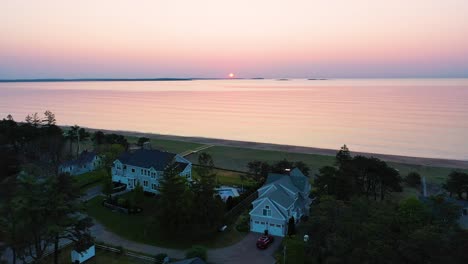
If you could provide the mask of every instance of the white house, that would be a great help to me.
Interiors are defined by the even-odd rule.
[[[113,162],[112,173],[112,181],[127,185],[127,189],[134,189],[138,182],[146,192],[158,193],[157,189],[159,186],[159,180],[163,175],[165,169],[171,164],[175,163],[179,172],[179,175],[186,178],[190,181],[192,180],[191,176],[192,164],[190,161],[177,154],[151,149],[139,149],[133,152],[126,152]]]
[[[265,183],[258,191],[259,197],[252,202],[253,208],[250,212],[250,231],[254,232],[263,233],[267,230],[269,234],[277,236],[284,236],[287,234],[288,222],[292,216],[295,220],[297,224],[301,217],[308,214],[311,202],[309,195],[311,188],[309,180],[299,169],[296,168],[283,174],[270,173]]]
[[[92,171],[96,170],[102,166],[102,158],[94,152],[83,151],[78,157],[77,159],[67,161],[63,163],[59,166],[59,173],[68,173],[71,175],[78,175]]]

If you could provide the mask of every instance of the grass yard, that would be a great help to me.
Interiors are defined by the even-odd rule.
[[[220,233],[218,232],[214,233],[210,240],[204,241],[195,241],[187,239],[183,237],[178,237],[166,238],[162,237],[155,218],[153,217],[154,211],[158,210],[155,199],[157,198],[145,196],[144,202],[139,206],[143,208],[143,213],[130,215],[114,212],[109,209],[102,206],[103,197],[96,197],[87,202],[87,213],[108,229],[118,235],[130,240],[142,243],[171,248],[175,248],[184,249],[188,248],[194,244],[198,244],[210,247],[224,247],[241,240],[246,235],[239,232],[233,227],[228,228],[225,232]],[[129,198],[133,193],[124,194],[124,198]]]
[[[177,153],[181,153],[185,151],[192,150],[197,148],[203,146],[203,144],[195,143],[191,142],[179,141],[160,139],[156,139],[152,138],[151,140],[150,138],[151,145],[154,149],[163,150],[170,152]],[[138,140],[138,137],[129,136],[125,137],[127,138],[128,142],[132,144],[136,144]]]
[[[203,151],[211,155],[214,161],[216,167],[244,171],[248,170],[246,166],[248,162],[255,160],[265,161],[270,163],[284,159],[287,159],[291,161],[302,161],[308,165],[311,168],[310,175],[317,173],[319,168],[329,165],[333,165],[335,160],[334,156],[331,156],[312,154],[292,153],[277,151],[252,149],[220,146],[215,146]],[[452,168],[436,167],[418,165],[414,165],[398,163],[389,163],[390,165],[399,170],[402,176],[406,176],[409,172],[413,171],[417,172],[426,177],[428,183],[435,183],[440,184],[444,182],[448,174],[453,170]],[[196,163],[198,159],[198,154],[189,155],[189,160]]]
[[[142,259],[133,258],[115,253],[109,252],[104,250],[96,249],[96,256],[86,262],[86,264],[144,264],[148,264],[152,262],[140,260]],[[58,263],[64,264],[71,263],[71,251],[73,247],[69,246],[61,250]],[[53,254],[45,259],[44,263],[50,264],[54,263],[53,258]]]
[[[103,168],[98,170],[86,173],[80,175],[74,176],[73,177],[80,188],[89,188],[101,183],[107,176],[108,178],[107,173],[105,169]]]
[[[246,177],[246,175],[242,173],[235,172],[223,170],[215,169],[214,172],[216,173],[217,177],[218,184],[223,185],[236,186],[241,187],[239,186],[249,187],[253,186],[257,183],[256,182],[251,180],[252,179],[245,178],[243,181],[242,176]],[[192,173],[192,177],[195,179],[199,178],[196,167],[193,167]]]

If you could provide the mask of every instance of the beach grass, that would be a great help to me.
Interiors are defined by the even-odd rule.
[[[267,150],[243,148],[226,146],[214,146],[203,151],[211,155],[214,161],[216,167],[242,171],[247,171],[247,166],[248,162],[255,160],[265,161],[270,163],[285,159],[292,161],[301,161],[305,163],[311,168],[310,175],[315,175],[322,166],[332,166],[335,161],[335,157],[331,156],[315,154],[308,154]],[[418,172],[421,176],[425,176],[428,183],[440,184],[444,183],[449,173],[456,169],[454,168],[442,167],[438,167],[389,162],[391,166],[398,170],[403,177],[407,175],[410,172]],[[189,156],[189,160],[195,163],[197,163],[199,152]]]
[[[204,144],[197,143],[191,142],[162,139],[151,138],[150,141],[152,147],[156,149],[170,152],[175,153],[181,153],[186,151],[193,150],[204,145]],[[139,137],[131,136],[127,136],[127,141],[131,144],[136,144],[138,140]]]

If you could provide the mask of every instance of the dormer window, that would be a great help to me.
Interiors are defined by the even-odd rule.
[[[265,206],[263,210],[263,215],[266,216],[271,216],[271,210],[269,206]]]

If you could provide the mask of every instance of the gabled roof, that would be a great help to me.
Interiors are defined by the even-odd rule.
[[[150,149],[140,149],[133,152],[126,152],[120,156],[117,160],[124,164],[134,166],[145,168],[149,168],[153,167],[156,171],[163,171],[171,163],[172,163],[176,154],[173,153]]]
[[[61,164],[61,166],[65,167],[70,166],[74,166],[72,165],[79,166],[84,165],[89,163],[93,161],[94,158],[97,154],[94,152],[89,152],[85,150],[86,151],[81,152],[77,159],[67,161]]]
[[[267,179],[265,183],[265,186],[274,182],[276,183],[281,182],[284,186],[292,191],[296,191],[297,190],[301,191],[305,191],[309,183],[309,179],[297,168],[294,168],[294,169],[284,174],[273,173],[269,173]]]
[[[282,207],[287,208],[293,204],[295,199],[294,195],[284,189],[281,185],[277,185],[277,183],[274,183],[274,188],[269,189],[269,190],[261,195],[261,197],[268,197],[268,198],[282,206]]]
[[[270,173],[264,185],[259,190],[259,197],[252,203],[258,206],[257,202],[267,199],[270,200],[283,215],[288,215],[286,210],[292,206],[297,207],[303,207],[307,201],[303,196],[301,192],[306,191],[309,183],[308,178],[302,174],[302,172],[298,169],[294,169],[286,174]]]

